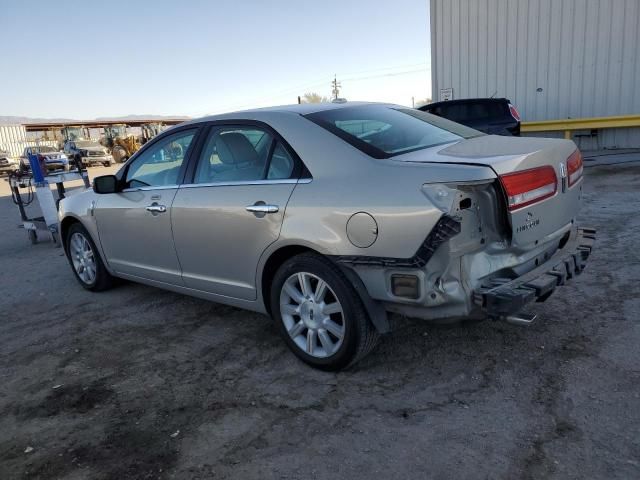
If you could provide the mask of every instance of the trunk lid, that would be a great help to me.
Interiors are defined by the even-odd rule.
[[[582,189],[582,179],[570,187],[567,181],[567,159],[577,148],[573,141],[559,139],[513,137],[485,135],[442,146],[439,150],[417,151],[396,157],[395,159],[410,162],[463,164],[488,166],[499,176],[550,165],[556,173],[557,187],[555,194],[538,202],[509,211],[505,202],[501,208],[507,215],[512,231],[512,245],[526,250],[544,242],[569,228],[579,209]],[[501,183],[499,188],[506,200],[506,193]]]

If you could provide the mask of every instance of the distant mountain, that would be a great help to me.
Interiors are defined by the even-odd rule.
[[[20,124],[29,123],[52,122],[71,122],[78,121],[74,119],[56,118],[37,118],[18,116],[0,116],[0,124]]]
[[[80,122],[82,120],[65,118],[40,118],[17,116],[0,116],[0,125],[13,124],[39,123],[50,122],[67,122],[69,123]],[[83,121],[97,121],[116,120],[120,121],[145,119],[154,120],[161,120],[170,118],[175,119],[190,119],[186,116],[147,115],[125,115],[127,116],[109,117],[100,117],[93,119],[86,119]]]
[[[152,120],[175,119],[188,119],[191,117],[176,115],[177,116],[165,115],[136,115],[132,114],[130,115],[115,117],[97,117],[94,121],[119,120],[140,120],[147,119]]]

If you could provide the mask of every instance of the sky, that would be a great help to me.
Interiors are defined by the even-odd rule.
[[[350,100],[382,101],[408,105],[431,96],[430,51],[428,0],[170,0],[80,0],[0,0],[0,115],[86,119],[134,114],[198,116],[257,107],[295,103],[298,96],[310,91],[329,97],[334,74],[342,85],[340,96]]]

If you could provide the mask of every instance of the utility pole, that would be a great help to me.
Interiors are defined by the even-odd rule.
[[[337,81],[337,77],[338,76],[334,75],[334,79],[331,83],[332,87],[332,91],[333,99],[336,100],[339,98],[339,90],[341,87],[341,83]]]

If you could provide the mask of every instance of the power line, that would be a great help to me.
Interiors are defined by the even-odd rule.
[[[417,67],[425,67],[429,69],[431,65],[426,62],[422,62],[420,63],[410,64],[393,66],[389,67],[382,67],[346,73],[347,76],[352,75],[356,75],[368,73],[372,73],[386,70],[407,69]]]
[[[422,69],[415,69],[413,70],[409,70],[401,72],[390,73],[375,75],[358,77],[346,78],[343,80],[348,81],[357,81],[375,78],[390,77],[395,76],[399,76],[413,73],[422,72],[426,73],[426,70]]]
[[[242,103],[227,104],[216,108],[215,111],[229,111],[246,108],[254,107],[256,102],[275,99],[284,96],[289,93],[298,93],[302,91],[311,89],[315,87],[328,84],[329,78],[325,78],[327,79],[310,84],[306,84],[295,87],[290,87],[285,90],[270,93],[266,96],[255,97]]]
[[[341,84],[334,75],[334,80],[318,80],[318,82],[301,84],[281,90],[247,100],[245,102],[225,105],[215,108],[215,112],[230,111],[252,107],[258,102],[265,102],[265,100],[273,100],[291,93],[298,93],[326,84],[330,82],[332,89],[332,94],[333,98],[337,98]],[[410,73],[425,72],[429,70],[429,65],[426,63],[418,63],[400,66],[384,67],[373,69],[352,72],[346,75],[358,75],[364,73],[382,72],[402,68],[408,68],[416,66],[422,66],[427,68],[414,69],[397,72],[380,73],[382,74],[350,77],[342,77],[342,81],[349,81],[353,82],[376,78],[388,77],[405,75]],[[338,83],[337,88],[334,82]],[[335,90],[338,90],[337,95]]]

